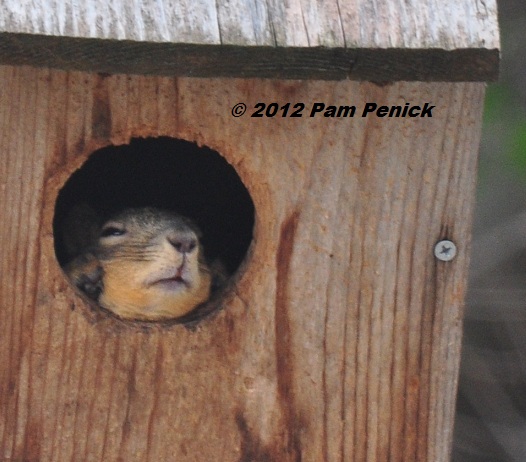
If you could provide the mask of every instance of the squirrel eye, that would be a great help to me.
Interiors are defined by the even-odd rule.
[[[124,235],[126,232],[124,229],[115,227],[113,226],[104,227],[101,233],[101,237],[118,236]]]

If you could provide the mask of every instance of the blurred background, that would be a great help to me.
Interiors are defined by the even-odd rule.
[[[469,285],[466,306],[462,356],[452,462],[526,462],[526,0],[498,0],[501,41],[501,68],[499,82],[487,87],[484,121],[480,151],[478,183]]]

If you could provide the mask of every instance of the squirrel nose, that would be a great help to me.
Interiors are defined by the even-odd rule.
[[[195,236],[189,235],[181,235],[179,236],[168,236],[168,240],[173,247],[180,253],[189,253],[194,250],[197,245],[197,240]]]

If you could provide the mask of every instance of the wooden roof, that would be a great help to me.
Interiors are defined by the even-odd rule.
[[[26,64],[102,72],[170,75],[295,78],[372,80],[377,81],[410,80],[482,81],[495,79],[498,71],[499,47],[496,0],[200,0],[87,0],[76,2],[61,0],[4,0],[0,6],[0,64]]]

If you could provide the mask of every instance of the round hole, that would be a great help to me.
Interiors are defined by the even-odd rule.
[[[55,207],[54,223],[55,251],[58,262],[78,289],[102,308],[126,320],[187,322],[200,318],[217,308],[219,296],[242,263],[252,240],[254,220],[254,206],[249,194],[233,167],[217,152],[184,140],[162,137],[158,138],[134,139],[127,145],[105,147],[93,153],[79,170],[73,173],[59,193]],[[162,299],[163,292],[189,291],[188,295],[176,302],[194,306],[182,315],[183,309],[154,309],[152,299]],[[210,290],[207,296],[201,287],[200,297],[193,297],[197,285],[207,286],[208,282],[201,283],[206,274],[210,275]],[[146,297],[143,290],[149,284],[155,286],[156,294]],[[118,280],[129,286],[119,287]],[[134,310],[125,306],[136,303]],[[195,248],[194,237],[201,245]],[[145,259],[149,265],[140,266]],[[123,305],[116,309],[115,302]],[[118,293],[127,294],[123,299]]]

